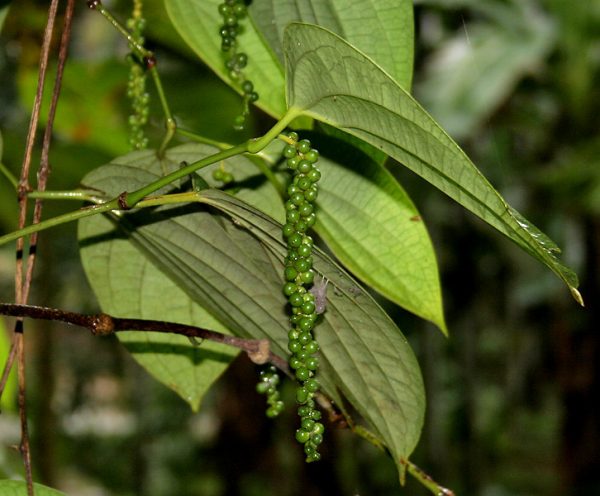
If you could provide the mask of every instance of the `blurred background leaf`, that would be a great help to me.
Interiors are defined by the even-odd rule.
[[[430,54],[424,66],[424,72],[420,79],[416,96],[454,139],[464,139],[470,136],[508,97],[521,79],[542,69],[544,61],[556,40],[556,25],[552,18],[533,2],[528,0],[517,2],[472,2],[477,17],[460,31],[436,41],[437,49]]]

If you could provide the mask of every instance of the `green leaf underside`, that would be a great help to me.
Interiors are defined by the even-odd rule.
[[[283,66],[284,61],[283,50],[284,27],[293,22],[302,22],[319,25],[337,34],[372,58],[394,78],[405,89],[410,90],[413,70],[414,35],[413,18],[413,9],[411,0],[371,0],[364,2],[350,2],[346,0],[254,0],[249,8],[253,21]]]
[[[221,38],[219,34],[222,19],[218,12],[218,5],[223,2],[219,0],[165,0],[165,5],[170,18],[174,26],[183,39],[194,51],[219,77],[239,91],[239,85],[233,83],[228,74],[221,49]],[[246,77],[253,82],[254,86],[260,97],[256,105],[275,117],[280,117],[284,114],[286,109],[285,104],[283,68],[266,46],[250,20],[246,18],[240,22],[244,27],[243,31],[238,37],[240,50],[248,54],[249,64],[244,70]]]
[[[416,208],[402,187],[389,172],[360,152],[337,141],[330,146],[336,149],[335,157],[342,165],[321,155],[320,168],[323,174],[319,183],[318,218],[315,229],[342,263],[362,280],[392,301],[415,314],[436,324],[446,334],[437,262],[431,240]]]
[[[25,481],[5,480],[0,480],[0,494],[3,496],[27,496],[27,485]],[[38,496],[66,496],[66,494],[40,484],[34,483],[35,494]]]
[[[366,418],[393,453],[396,460],[408,456],[416,444],[422,424],[424,409],[423,386],[418,364],[410,347],[398,328],[372,298],[338,265],[317,249],[314,256],[314,269],[329,281],[327,311],[316,329],[317,337],[322,349],[321,354],[327,364],[325,373],[333,377],[324,377],[327,394],[329,385],[333,383],[361,414]],[[227,213],[237,225],[242,225],[272,254],[271,261],[276,271],[270,279],[277,281],[273,291],[278,291],[282,284],[283,258],[288,250],[281,240],[280,225],[267,216],[235,198],[216,190],[207,190],[200,193],[200,201]],[[287,325],[287,317],[281,329],[268,329],[272,334],[271,338],[285,346]]]
[[[402,187],[389,172],[371,157],[373,148],[361,140],[330,127],[325,140],[323,135],[306,132],[302,133],[320,150],[319,166],[323,174],[319,184],[319,196],[317,200],[318,219],[314,229],[333,252],[354,275],[392,301],[413,313],[435,324],[447,335],[443,310],[438,268],[433,246],[418,211]],[[268,147],[265,167],[276,162],[283,148],[282,142],[277,141]],[[269,212],[247,195],[242,199],[281,222],[282,204],[278,205]],[[356,149],[356,144],[364,144],[366,148],[360,151]],[[284,183],[288,174],[280,174]]]
[[[80,222],[81,255],[86,272],[103,310],[113,315],[148,319],[165,320],[186,323],[223,332],[228,331],[191,299],[142,254],[136,246],[125,238],[123,233],[115,229],[115,223],[105,217],[92,217]],[[207,342],[198,347],[193,346],[186,337],[165,334],[132,332],[119,334],[120,339],[138,362],[160,381],[178,393],[195,411],[199,408],[202,397],[227,366],[236,353],[233,348]],[[154,179],[162,172],[161,165],[153,151],[145,151],[131,154],[93,172],[85,178],[83,182],[115,196],[126,188],[130,189],[141,186]],[[169,153],[163,165],[172,168],[184,160],[194,161],[199,154],[214,153],[214,148],[203,145],[185,145]],[[253,168],[246,159],[232,160],[228,168],[242,182]],[[274,197],[262,195],[258,192],[250,192],[253,201],[267,211],[273,210],[263,198]],[[151,175],[146,174],[141,164],[153,171]],[[210,171],[206,171],[205,178],[210,183]]]
[[[583,303],[577,288],[578,282],[576,274],[560,263],[554,254],[559,251],[554,243],[509,206],[458,146],[414,99],[372,61],[333,33],[317,26],[302,24],[293,24],[287,28],[284,41],[287,73],[287,99],[292,110],[326,122],[360,138],[377,147],[422,177],[508,237],[530,254],[545,264],[565,282],[578,302]]]
[[[238,199],[216,190],[210,189],[199,193],[199,200],[228,214],[224,216],[203,205],[168,206],[129,213],[123,218],[121,230],[129,235],[133,245],[157,268],[226,328],[238,336],[270,340],[275,353],[285,357],[289,324],[282,293],[283,258],[286,248],[281,239],[280,224]],[[424,408],[423,384],[414,354],[399,330],[369,295],[338,266],[318,250],[315,254],[315,269],[328,280],[328,308],[316,331],[322,348],[322,368],[321,381],[327,394],[338,401],[341,392],[372,426],[398,460],[408,457],[418,440],[423,420]],[[117,190],[129,189],[160,175],[160,168],[139,156],[135,164],[109,165],[102,167],[86,178],[85,183],[90,184],[102,177],[111,178]],[[173,301],[166,285],[161,292],[163,301]],[[90,250],[93,241],[83,239],[84,250]],[[92,285],[96,290],[95,273],[89,273]],[[86,264],[86,271],[93,264],[91,259]]]

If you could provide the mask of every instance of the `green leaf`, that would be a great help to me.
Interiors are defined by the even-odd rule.
[[[317,26],[294,24],[287,28],[284,42],[286,58],[287,84],[287,96],[291,114],[304,114],[337,127],[374,145],[425,179],[511,239],[531,255],[545,264],[566,283],[575,299],[582,304],[582,299],[577,289],[578,281],[575,273],[560,263],[554,254],[559,250],[548,238],[507,204],[460,148],[422,107],[401,87],[367,57],[333,33]]]
[[[0,480],[0,493],[4,496],[27,496],[27,485],[25,481],[5,480]],[[38,496],[66,496],[65,493],[56,490],[36,483],[34,483],[35,494]]]
[[[352,273],[392,301],[417,315],[434,323],[446,334],[447,330],[444,318],[438,268],[433,246],[418,211],[402,187],[390,173],[370,156],[374,154],[379,159],[379,151],[364,142],[328,126],[328,133],[339,138],[327,137],[314,133],[303,132],[320,151],[319,163],[323,174],[319,184],[318,219],[314,229],[334,253]],[[268,147],[268,152],[264,158],[266,167],[280,159],[283,143],[277,141]],[[281,221],[283,209],[280,201],[275,204],[270,212],[251,198],[245,197],[246,202]],[[358,151],[355,145],[364,145],[364,150]],[[281,174],[283,182],[288,175]]]
[[[323,174],[319,183],[318,218],[315,229],[335,254],[355,275],[392,301],[421,317],[431,321],[446,333],[437,263],[433,247],[425,226],[416,208],[402,187],[389,172],[355,149],[336,141],[327,150],[324,143],[318,145],[321,152],[320,167]],[[335,147],[335,161],[325,158]]]
[[[228,74],[221,49],[221,39],[219,33],[219,28],[222,23],[222,19],[218,12],[218,6],[222,0],[165,0],[167,11],[174,26],[183,39],[206,64],[223,80],[234,87],[240,92],[239,85],[234,84]],[[256,104],[268,113],[277,118],[284,114],[286,109],[285,103],[283,69],[272,53],[265,44],[248,18],[241,21],[245,29],[238,37],[239,44],[248,55],[249,61],[247,67],[244,71],[247,78],[253,82],[254,86],[260,97]]]
[[[397,327],[366,291],[339,266],[317,248],[314,253],[314,269],[328,280],[328,302],[323,321],[317,325],[316,331],[325,367],[320,377],[328,394],[332,394],[332,384],[344,395],[364,418],[373,426],[380,437],[392,452],[397,463],[409,456],[418,440],[424,415],[424,392],[418,364],[405,338]],[[244,236],[256,238],[270,254],[271,269],[268,274],[270,295],[280,293],[282,284],[283,259],[287,252],[286,246],[281,240],[281,225],[239,200],[216,190],[206,190],[199,193],[199,200],[228,214],[236,225],[244,227],[250,234],[244,231]],[[260,335],[255,335],[246,327],[253,337],[266,336],[283,348],[287,340],[287,317],[284,313],[278,327],[274,325],[259,330]],[[271,310],[279,317],[284,312],[280,296],[279,303]],[[259,302],[247,302],[248,307]]]
[[[125,236],[110,219],[103,217],[93,217],[79,223],[82,262],[89,280],[103,310],[113,315],[148,319],[165,320],[190,324],[223,332],[228,331],[195,303],[171,280],[156,268]],[[160,381],[178,393],[194,410],[198,410],[203,395],[228,365],[236,353],[232,348],[212,343],[204,343],[199,347],[193,346],[186,337],[165,334],[132,332],[128,333],[119,333],[119,337],[138,362]],[[161,171],[161,164],[152,150],[131,154],[116,160],[116,164],[97,169],[84,178],[84,182],[115,196],[124,188],[142,184],[145,178],[150,179],[135,166],[142,162],[157,171]],[[191,157],[184,148],[167,156],[171,166]]]
[[[353,2],[346,0],[254,0],[250,6],[250,12],[254,22],[277,56],[281,64],[284,64],[283,45],[284,31],[287,25],[293,22],[302,22],[319,25],[337,34],[372,58],[406,89],[410,90],[413,70],[414,34],[412,0],[374,0],[359,2]]]
[[[243,338],[270,339],[274,353],[285,357],[289,323],[281,288],[283,284],[283,259],[286,249],[281,239],[281,225],[242,201],[217,190],[209,189],[196,194],[197,200],[209,205],[168,206],[128,213],[119,221],[120,229],[151,264],[186,293],[187,297],[201,306],[224,327]],[[414,354],[399,330],[368,293],[325,255],[316,250],[314,268],[328,280],[328,308],[317,331],[322,350],[322,368],[321,381],[326,392],[339,403],[340,394],[345,396],[385,442],[398,462],[410,454],[418,440],[424,416],[424,396],[422,380]],[[163,174],[160,166],[147,155],[136,153],[105,166],[86,178],[87,186],[111,179],[111,193],[133,188]],[[102,277],[103,264],[93,271],[94,260],[88,259],[85,265],[93,287],[115,294],[110,299],[124,299],[129,296],[114,284],[108,288]],[[180,293],[172,294],[172,285],[162,284],[161,297],[166,303],[181,300]],[[85,251],[104,241],[87,238],[83,240]],[[84,261],[90,256],[83,252]],[[219,214],[215,208],[228,214]]]
[[[186,295],[180,288],[145,257],[139,240],[123,226],[118,230],[114,221],[104,217],[93,217],[80,221],[79,227],[80,250],[84,268],[103,311],[112,315],[179,322],[228,333],[227,329]],[[194,410],[198,410],[203,396],[228,365],[236,353],[233,348],[207,342],[196,348],[185,337],[155,333],[136,333],[119,333],[119,338],[137,361],[152,375],[180,395]],[[163,163],[158,160],[154,151],[136,152],[117,159],[110,164],[95,170],[84,178],[84,183],[114,196],[126,189],[134,189],[155,179],[162,174],[164,168],[173,169],[185,161],[191,162],[216,152],[215,148],[207,145],[187,144],[169,150]],[[265,211],[281,216],[282,209],[272,185],[265,183],[255,189],[244,189],[240,195]],[[257,184],[257,178],[253,177],[254,167],[248,159],[237,157],[227,162],[226,169],[232,173],[239,184]],[[203,178],[209,183],[214,184],[211,174],[216,165],[202,171]],[[130,233],[132,240],[126,238]]]

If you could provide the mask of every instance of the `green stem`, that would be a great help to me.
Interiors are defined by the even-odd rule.
[[[403,460],[402,463],[406,468],[409,474],[419,481],[423,486],[437,496],[454,496],[454,492],[449,489],[445,488],[437,483],[427,474],[421,469],[413,463],[407,460]]]
[[[157,206],[182,203],[190,203],[199,201],[200,196],[199,192],[194,191],[190,192],[172,194],[150,197],[140,201],[136,206],[140,208]]]
[[[93,7],[99,12],[126,38],[133,50],[139,57],[141,60],[148,59],[153,59],[154,57],[152,52],[148,50],[136,40],[122,24],[99,2]]]
[[[155,65],[150,66],[150,72],[165,116],[166,122],[166,133],[158,151],[159,158],[165,157],[164,156],[167,146],[175,134],[177,127],[176,121],[172,115],[162,84],[159,74]]]
[[[0,173],[2,173],[8,180],[13,186],[16,190],[18,187],[18,180],[6,166],[0,162]]]
[[[172,182],[182,178],[202,168],[217,162],[248,151],[248,141],[241,144],[194,162],[175,171],[144,187],[125,195],[125,201],[128,208],[132,208],[145,197],[168,185]]]
[[[150,72],[154,82],[165,117],[167,121],[171,121],[175,122],[168,104],[161,80],[155,65],[150,68]]]
[[[272,141],[278,138],[279,135],[288,125],[292,121],[297,117],[302,114],[301,110],[292,106],[277,123],[262,137],[252,140],[248,144],[248,152],[256,154],[263,149]]]
[[[95,8],[126,38],[135,54],[144,62],[152,77],[166,120],[166,133],[158,151],[159,158],[164,157],[165,150],[175,133],[176,127],[176,122],[172,115],[170,108],[168,104],[162,83],[156,67],[156,60],[153,53],[138,42],[136,38],[99,2]]]
[[[281,121],[277,122],[273,128],[261,138],[245,142],[185,166],[131,193],[124,192],[110,201],[55,217],[13,232],[0,237],[0,245],[30,234],[44,230],[48,228],[89,216],[114,210],[125,210],[133,208],[146,197],[175,181],[184,177],[204,167],[239,154],[250,152],[252,147],[252,153],[258,153],[269,144],[271,140],[276,138],[294,116],[290,117],[290,111]]]
[[[88,201],[92,203],[99,203],[102,201],[97,191],[92,190],[50,191],[47,190],[43,191],[33,191],[27,194],[29,198],[38,199],[61,200],[71,200]]]
[[[282,183],[278,180],[273,172],[266,162],[268,162],[267,157],[261,156],[260,152],[258,152],[247,156],[247,157],[266,177],[273,185],[282,197],[285,195],[285,189]],[[177,128],[176,132],[197,142],[210,145],[218,148],[222,150],[231,146],[231,145],[213,140],[181,128]]]
[[[200,143],[214,146],[222,150],[229,148],[231,145],[208,138],[188,130],[177,127],[176,133],[186,137],[192,140]]]
[[[120,209],[118,199],[114,199],[109,202],[96,205],[55,217],[10,233],[0,237],[0,245],[13,241],[17,239],[61,224],[70,222],[97,214]]]

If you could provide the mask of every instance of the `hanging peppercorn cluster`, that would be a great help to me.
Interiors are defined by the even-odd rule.
[[[143,68],[132,53],[129,58],[130,69],[127,90],[127,94],[131,102],[132,112],[129,118],[130,134],[130,146],[132,150],[138,150],[145,149],[148,144],[148,140],[144,132],[144,128],[148,120],[149,110],[149,95],[146,91],[146,75],[145,68]],[[142,13],[142,0],[134,0],[132,15],[127,22],[127,26],[133,38],[139,45],[143,45],[144,41],[143,33],[146,22]]]
[[[320,423],[321,413],[316,408],[314,396],[320,386],[316,378],[318,366],[318,344],[312,333],[318,316],[314,296],[309,290],[314,281],[315,274],[312,268],[313,262],[313,239],[306,233],[314,224],[316,220],[314,205],[318,192],[317,183],[322,175],[316,165],[319,156],[318,151],[312,148],[308,140],[298,141],[298,134],[293,132],[288,135],[289,142],[283,152],[288,168],[293,172],[293,179],[287,190],[289,198],[286,202],[286,222],[281,230],[287,242],[288,253],[285,262],[284,276],[286,281],[283,290],[291,307],[291,329],[288,334],[289,364],[299,383],[296,393],[301,427],[296,431],[296,440],[303,444],[307,463],[321,459],[317,450],[323,439],[324,425]]]
[[[276,369],[273,365],[269,365],[268,367],[260,372],[260,380],[256,387],[258,393],[267,395],[267,403],[269,406],[266,411],[267,417],[272,418],[276,417],[284,410],[284,403],[280,400],[280,396],[277,387],[280,381],[279,375],[277,373]]]
[[[223,23],[220,29],[221,41],[221,49],[225,56],[225,62],[231,78],[239,83],[243,93],[243,104],[242,113],[234,119],[234,129],[239,130],[244,129],[245,122],[249,111],[249,104],[258,100],[259,96],[254,90],[254,84],[244,76],[243,69],[247,66],[248,60],[247,54],[238,50],[238,46],[237,37],[240,33],[241,28],[239,21],[247,15],[247,11],[243,0],[226,0],[218,6],[218,11],[222,18]]]

